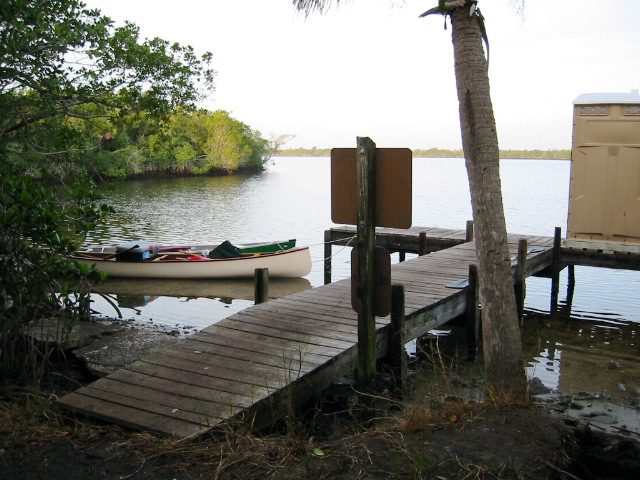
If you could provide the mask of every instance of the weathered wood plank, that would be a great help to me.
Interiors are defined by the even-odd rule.
[[[217,362],[208,357],[204,363],[201,358],[194,361],[184,357],[184,352],[175,353],[177,352],[163,350],[162,353],[151,354],[144,357],[143,361],[181,370],[189,374],[193,373],[198,374],[206,375],[234,382],[246,386],[253,392],[255,387],[264,387],[278,382],[283,377],[279,375],[265,376],[264,373],[254,372],[249,369],[253,364],[242,362],[238,369],[227,368],[230,362],[227,358],[219,357]]]
[[[212,402],[224,407],[225,408],[234,407],[247,408],[253,403],[251,395],[245,395],[233,394],[204,387],[190,383],[190,378],[184,375],[176,379],[169,369],[158,370],[159,376],[150,375],[129,370],[125,368],[117,371],[110,375],[109,379],[114,380],[118,382],[141,386],[156,390],[158,392]]]
[[[306,338],[310,336],[315,336],[325,338],[329,340],[341,341],[349,343],[355,342],[358,336],[351,332],[346,332],[334,330],[326,328],[322,329],[323,326],[311,320],[307,321],[303,318],[290,318],[288,319],[280,319],[278,323],[279,328],[285,329],[289,332],[294,333],[301,336],[301,338]],[[237,321],[260,325],[264,325],[260,319],[246,313],[243,315],[238,315]]]
[[[129,428],[138,429],[146,429],[156,433],[186,438],[203,433],[211,428],[176,419],[172,419],[109,401],[102,400],[80,392],[74,392],[57,401],[60,405],[78,413],[89,415],[98,419],[119,424]]]
[[[126,406],[143,412],[147,412],[172,419],[205,426],[219,423],[222,419],[219,414],[221,406],[210,402],[204,402],[177,396],[159,395],[154,391],[136,386],[111,381],[109,382],[97,382],[88,389],[83,390],[83,394],[90,397]],[[236,411],[241,410],[236,407]]]
[[[142,360],[129,366],[126,370],[140,374],[156,377],[192,386],[202,387],[209,390],[214,390],[221,393],[225,396],[230,395],[239,398],[245,397],[251,399],[262,396],[267,393],[267,389],[250,384],[241,383],[236,380],[231,380],[208,375],[197,372],[192,372],[188,375],[185,375],[185,370],[177,367],[159,363],[160,362],[149,362]]]
[[[229,335],[242,337],[247,336],[257,341],[263,341],[272,342],[273,340],[288,341],[296,341],[305,343],[310,352],[316,354],[331,357],[350,347],[349,342],[338,341],[316,335],[310,336],[287,331],[281,328],[275,329],[264,325],[239,322],[235,322],[218,328],[213,328],[216,324],[200,332],[215,335]]]
[[[227,346],[252,352],[257,352],[264,351],[279,356],[293,353],[297,356],[305,354],[302,358],[306,361],[315,365],[324,363],[340,352],[340,350],[334,351],[333,355],[314,352],[313,349],[314,345],[309,343],[305,338],[290,340],[280,338],[264,336],[264,335],[251,338],[252,334],[248,334],[240,335],[238,331],[220,329],[217,333],[224,333],[220,335],[206,332],[202,332],[192,335],[191,339],[195,341],[204,342],[210,345],[219,346]]]
[[[237,376],[242,378],[247,383],[251,383],[262,386],[266,380],[271,381],[281,379],[282,373],[278,369],[250,360],[234,358],[229,358],[223,355],[202,351],[195,352],[193,349],[185,349],[177,345],[162,348],[162,355],[170,356],[176,358],[181,358],[203,367],[215,368],[224,367],[230,370],[235,371]]]
[[[272,352],[237,349],[232,346],[218,345],[193,340],[189,340],[189,343],[183,343],[179,345],[183,348],[190,349],[197,352],[210,353],[226,357],[231,361],[237,359],[249,361],[269,367],[279,368],[287,372],[291,370],[298,370],[307,371],[318,365],[316,363],[310,362],[303,359],[300,362],[296,357],[296,353],[293,349],[291,352],[284,351]]]

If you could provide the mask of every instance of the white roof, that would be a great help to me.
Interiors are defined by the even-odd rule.
[[[573,104],[577,105],[613,104],[640,104],[640,95],[638,94],[638,90],[634,90],[629,93],[593,93],[581,94],[574,100]]]

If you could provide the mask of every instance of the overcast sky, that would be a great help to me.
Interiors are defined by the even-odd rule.
[[[314,14],[307,18],[295,11],[290,0],[84,0],[118,23],[128,20],[140,25],[143,38],[157,37],[193,46],[198,53],[212,51],[217,87],[203,107],[228,110],[233,117],[260,131],[266,137],[272,134],[292,134],[296,136],[286,147],[354,147],[357,136],[370,136],[379,147],[461,148],[450,29],[445,30],[442,16],[417,17],[438,2],[432,0],[350,0],[322,15]],[[509,0],[481,0],[478,5],[484,15],[490,44],[490,83],[500,143],[502,149],[567,149],[571,147],[572,102],[579,94],[597,92],[626,92],[640,88],[640,0],[527,0],[523,16],[514,11]]]

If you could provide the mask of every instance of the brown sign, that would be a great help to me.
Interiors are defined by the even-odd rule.
[[[391,308],[391,267],[390,254],[387,249],[380,247],[375,247],[375,278],[374,315],[382,317],[389,315]],[[363,294],[359,292],[360,278],[359,280],[358,255],[359,246],[355,246],[352,250],[351,257],[351,303],[354,310],[359,313],[362,303],[361,298]]]
[[[412,223],[412,150],[404,148],[377,148],[376,153],[376,226],[396,228],[410,228]],[[357,225],[357,154],[355,148],[334,148],[331,152],[331,218],[334,223]]]

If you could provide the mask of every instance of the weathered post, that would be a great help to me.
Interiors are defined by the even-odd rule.
[[[524,304],[526,293],[526,272],[527,250],[527,239],[520,239],[518,242],[518,254],[515,275],[514,290],[516,298],[516,304],[518,317],[521,321],[523,318]]]
[[[391,306],[388,357],[388,363],[394,378],[397,392],[402,392],[406,383],[407,373],[407,355],[405,350],[406,338],[404,326],[405,312],[405,300],[404,285],[393,284],[391,288]]]
[[[254,282],[255,304],[264,303],[268,301],[269,291],[269,273],[268,268],[257,268],[254,272]]]
[[[360,302],[360,307],[358,315],[358,384],[360,389],[367,390],[373,387],[376,364],[376,341],[374,300],[375,294],[375,224],[376,200],[375,196],[376,182],[375,174],[376,170],[375,166],[376,144],[368,137],[358,137],[356,153],[357,157],[357,184],[358,194],[357,227],[358,249],[358,282],[357,291]]]
[[[419,256],[423,256],[427,254],[427,237],[426,232],[423,231],[419,233],[418,244],[418,254]]]
[[[474,238],[474,224],[473,220],[468,220],[466,223],[466,227],[465,238],[466,242],[471,242]]]
[[[326,230],[324,234],[324,285],[331,283],[332,271],[332,249],[331,236],[330,231]]]
[[[555,268],[559,271],[560,259],[560,250],[562,242],[561,235],[561,227],[555,227],[554,232],[553,256],[552,261]]]
[[[553,254],[552,259],[552,265],[549,270],[551,275],[551,289],[550,310],[551,314],[557,312],[558,307],[560,275],[560,259],[561,237],[561,227],[555,227],[554,234]]]

